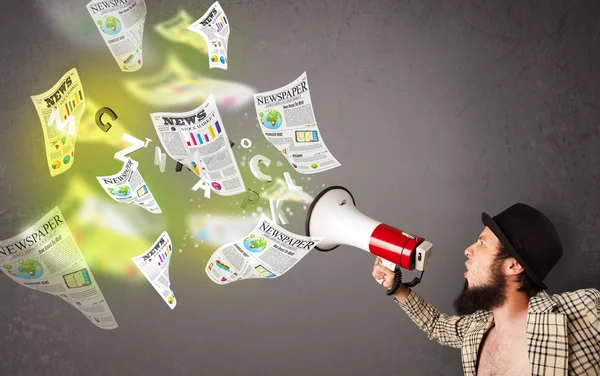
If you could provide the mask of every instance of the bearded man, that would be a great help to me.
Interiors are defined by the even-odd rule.
[[[517,203],[494,217],[482,212],[484,228],[477,240],[465,250],[466,261],[465,284],[463,290],[453,302],[457,315],[452,316],[441,313],[415,292],[400,283],[393,295],[394,299],[416,325],[441,344],[461,349],[464,375],[600,375],[600,293],[595,287],[550,296],[543,281],[564,253],[559,236],[552,222],[541,212],[523,203]],[[394,287],[395,273],[381,263],[381,259],[377,257],[372,276],[388,289]]]

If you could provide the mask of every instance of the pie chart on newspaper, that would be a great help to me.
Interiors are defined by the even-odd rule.
[[[197,164],[193,161],[190,164],[190,165],[192,168],[193,172],[197,174],[199,177],[200,175],[200,171]]]

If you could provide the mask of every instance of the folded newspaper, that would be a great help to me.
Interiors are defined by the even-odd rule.
[[[169,276],[169,265],[172,253],[172,243],[168,234],[165,230],[150,249],[143,254],[135,257],[131,259],[171,309],[174,309],[177,303],[176,299],[171,287]]]
[[[227,49],[230,30],[229,22],[223,9],[217,0],[209,8],[203,16],[195,22],[189,25],[188,29],[199,34],[204,37],[208,47],[209,68],[214,68],[227,69],[228,65]]]
[[[138,163],[128,157],[120,172],[114,175],[108,176],[101,176],[97,177],[100,184],[110,197],[118,202],[138,205],[152,213],[156,214],[163,213],[153,196],[150,190],[138,170]]]
[[[162,145],[166,152],[170,157],[188,167],[198,176],[211,185],[211,191],[224,196],[229,196],[247,192],[245,186],[215,101],[211,94],[208,99],[198,107],[185,113],[152,113],[150,116]]]
[[[328,150],[320,134],[314,114],[306,73],[305,71],[301,76],[291,83],[281,88],[266,92],[254,94],[254,101],[260,127],[264,135],[270,143],[283,153],[295,170],[300,173],[309,174],[325,171],[341,165]]]
[[[67,171],[74,162],[74,152],[77,133],[81,119],[85,111],[85,98],[81,82],[76,68],[72,68],[50,89],[42,94],[31,96],[42,126],[48,166],[52,177]]]
[[[187,29],[187,27],[192,23],[192,18],[185,10],[181,9],[177,14],[170,19],[157,24],[154,27],[157,32],[165,38],[173,42],[185,44],[197,49],[202,53],[207,54],[207,49],[206,44],[201,36]]]
[[[2,271],[14,281],[25,287],[54,295],[67,302],[77,309],[96,326],[103,329],[113,329],[119,327],[95,279],[74,239],[68,226],[59,208],[55,207],[31,227],[20,234],[9,239],[0,241],[0,263]]]
[[[244,279],[261,278],[277,278],[291,269],[294,265],[311,251],[323,238],[312,238],[292,233],[282,228],[263,215],[258,223],[250,234],[244,238],[220,247],[213,254],[209,260],[205,270],[210,279],[217,284],[226,284]]]
[[[133,72],[139,70],[143,65],[142,50],[143,31],[147,10],[144,0],[92,0],[86,6],[87,10],[98,27],[99,31],[111,53],[122,71],[129,72]]]

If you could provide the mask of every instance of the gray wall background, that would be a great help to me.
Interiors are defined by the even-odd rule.
[[[307,70],[317,118],[327,146],[344,166],[323,174],[327,183],[348,186],[364,213],[383,222],[423,235],[435,244],[435,252],[424,281],[415,290],[444,312],[451,313],[451,302],[463,284],[464,250],[482,230],[481,211],[495,214],[519,200],[539,208],[554,221],[563,240],[565,255],[546,280],[551,293],[600,286],[600,73],[600,2],[580,1],[221,1],[223,6],[234,26],[230,39],[231,67],[219,76],[247,83],[261,91],[281,86]],[[462,373],[459,351],[429,341],[371,278],[372,256],[345,245],[328,254],[313,252],[281,280],[231,284],[226,288],[212,284],[202,272],[193,278],[171,275],[181,305],[171,313],[149,285],[135,288],[95,274],[121,328],[107,332],[94,327],[78,312],[51,296],[27,290],[0,275],[0,374],[29,375],[168,375],[368,375],[429,375]],[[24,202],[16,199],[18,191],[31,184],[49,184],[47,169],[43,179],[28,175],[28,166],[14,163],[17,146],[26,137],[25,122],[39,131],[39,124],[28,96],[44,90],[73,65],[85,72],[87,63],[98,58],[107,63],[107,74],[117,75],[115,64],[96,32],[69,37],[56,27],[69,22],[69,17],[48,16],[48,9],[62,9],[79,23],[88,18],[83,1],[1,1],[0,148],[0,217],[2,239],[15,235],[24,221],[40,217],[39,197]],[[211,1],[148,0],[147,26],[168,18],[181,7],[199,18]],[[150,40],[159,38],[148,28],[144,57],[146,62],[162,53]],[[87,37],[100,46],[96,51],[84,50]],[[302,233],[302,217],[290,227]]]

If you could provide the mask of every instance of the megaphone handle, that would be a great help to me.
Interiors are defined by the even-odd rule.
[[[402,283],[402,273],[400,267],[396,267],[395,272],[395,279],[394,283],[392,287],[386,291],[386,295],[390,296],[394,294],[398,289]],[[420,277],[416,277],[410,282],[405,284],[406,287],[413,287],[417,285],[421,281],[424,271],[422,271]]]

